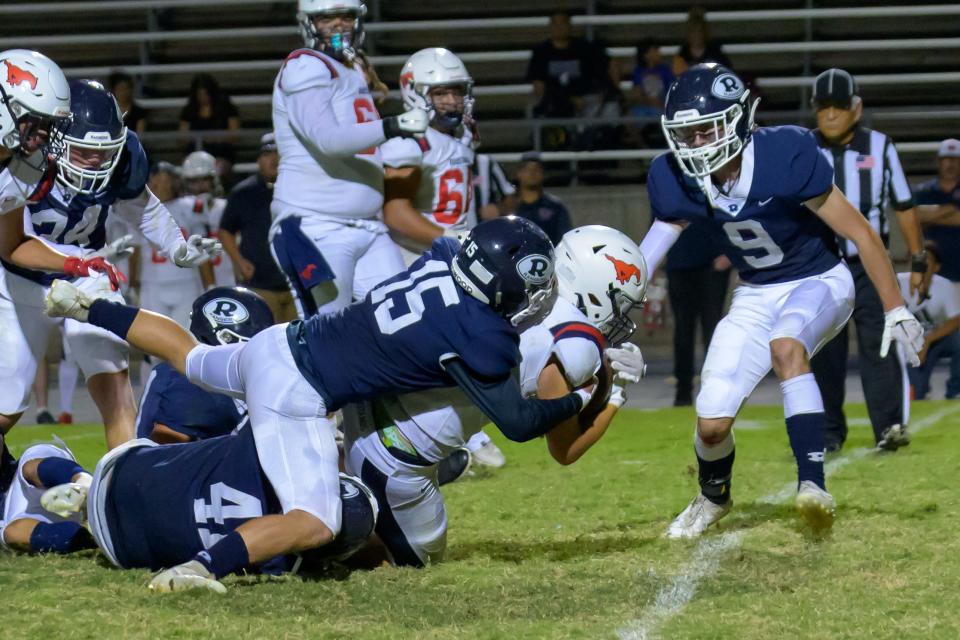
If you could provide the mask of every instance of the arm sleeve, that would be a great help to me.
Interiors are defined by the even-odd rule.
[[[651,274],[658,268],[669,250],[676,242],[683,230],[678,225],[659,220],[655,220],[640,244],[640,251],[646,261],[649,270]]]
[[[891,195],[891,203],[898,212],[914,207],[914,203],[909,184],[906,178],[895,146],[888,137],[884,153],[884,161],[886,178],[888,183],[888,191]]]
[[[137,228],[146,239],[155,247],[161,250],[171,259],[175,251],[185,242],[180,227],[167,209],[149,189],[145,188],[142,193],[133,199],[117,201],[113,208],[114,213],[125,220],[131,228]]]
[[[561,422],[577,414],[582,407],[582,400],[575,393],[553,400],[524,399],[517,381],[511,376],[498,380],[483,380],[470,371],[458,356],[442,362],[446,371],[466,394],[501,431],[508,438],[517,442],[524,442],[543,435]]]
[[[385,141],[382,120],[358,123],[354,122],[340,122],[332,106],[333,88],[326,86],[315,86],[287,95],[288,117],[291,125],[301,142],[315,158],[320,159],[326,156],[350,156],[369,148],[378,146]]]

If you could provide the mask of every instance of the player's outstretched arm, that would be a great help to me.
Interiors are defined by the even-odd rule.
[[[524,399],[518,383],[512,376],[497,380],[486,380],[473,373],[458,356],[441,362],[446,372],[507,438],[521,443],[543,435],[562,421],[577,415],[590,398],[590,393],[582,391],[567,394],[557,399]]]
[[[863,265],[879,296],[885,312],[885,321],[880,350],[880,358],[886,357],[892,340],[900,343],[908,362],[914,367],[920,364],[920,353],[923,348],[923,328],[906,307],[891,262],[881,239],[861,214],[852,206],[839,189],[833,186],[831,190],[805,203],[836,232],[856,245]]]
[[[66,317],[106,329],[146,353],[157,357],[169,363],[186,376],[186,357],[198,343],[194,336],[171,319],[163,315],[104,299],[92,299],[71,283],[63,280],[56,280],[45,298],[44,311],[49,317]]]
[[[654,273],[685,227],[684,224],[667,222],[662,220],[655,220],[639,245],[640,250],[646,262],[650,274]]]
[[[854,243],[857,247],[864,268],[877,290],[885,311],[889,311],[904,304],[899,285],[888,255],[881,239],[863,216],[850,203],[837,187],[833,186],[831,190],[816,198],[807,201],[806,205],[830,226],[835,232]]]

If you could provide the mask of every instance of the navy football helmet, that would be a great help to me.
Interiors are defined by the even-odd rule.
[[[75,80],[70,82],[71,109],[73,118],[64,136],[64,152],[58,163],[57,181],[68,190],[78,194],[96,194],[104,191],[120,161],[127,134],[127,128],[123,122],[123,117],[116,99],[101,83],[91,80]]]
[[[484,222],[478,225],[468,234],[451,266],[454,279],[469,295],[487,304],[514,326],[519,326],[546,315],[552,308],[556,295],[555,262],[554,247],[544,232],[533,223],[515,216],[507,216]]]
[[[195,299],[192,307],[190,329],[191,333],[202,343],[215,346],[249,341],[254,335],[274,324],[274,318],[269,306],[261,296],[243,287],[214,287]]]
[[[341,529],[335,538],[327,545],[302,553],[304,560],[309,567],[334,561],[343,561],[365,546],[374,532],[379,512],[379,503],[371,490],[358,478],[341,472],[339,476],[341,507]]]
[[[750,92],[740,78],[729,69],[716,63],[707,63],[694,66],[680,76],[670,87],[665,99],[665,113],[660,121],[670,148],[684,173],[698,180],[703,188],[708,176],[722,167],[738,155],[747,143],[754,127],[754,115],[760,99],[750,100]],[[698,145],[698,139],[705,141]]]

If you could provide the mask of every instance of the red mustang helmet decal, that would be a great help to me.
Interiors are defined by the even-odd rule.
[[[635,265],[618,259],[608,254],[603,255],[612,262],[615,268],[617,281],[621,284],[627,284],[631,278],[636,277],[638,284],[642,284],[642,273],[639,267]]]
[[[16,65],[7,60],[1,61],[6,65],[7,71],[6,79],[7,83],[14,87],[26,82],[32,91],[36,91],[38,83],[38,79],[35,74]]]

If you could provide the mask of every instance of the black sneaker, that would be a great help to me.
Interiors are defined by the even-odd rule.
[[[458,448],[438,463],[438,484],[441,486],[454,482],[464,476],[471,466],[471,455],[468,449],[464,448]]]
[[[907,431],[906,425],[895,424],[884,431],[880,439],[877,443],[877,448],[886,451],[895,451],[899,448],[910,444],[910,437]]]
[[[53,414],[47,410],[41,410],[37,415],[36,420],[38,424],[56,424],[57,421]]]

